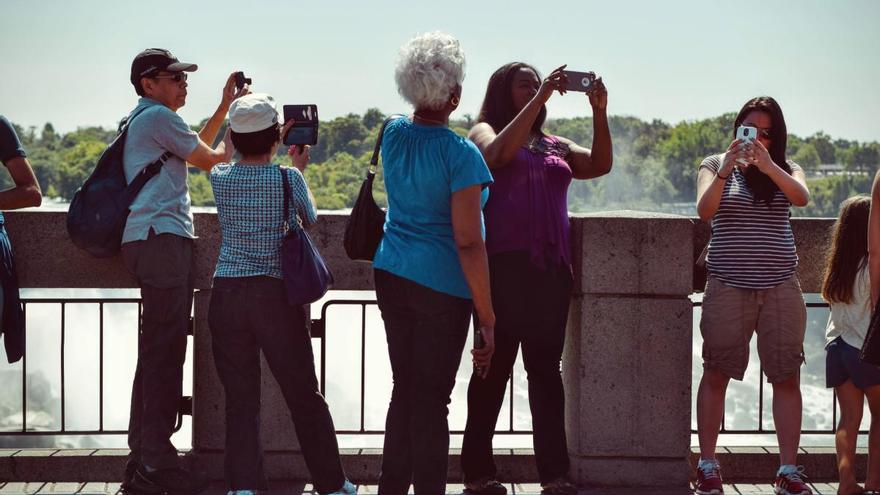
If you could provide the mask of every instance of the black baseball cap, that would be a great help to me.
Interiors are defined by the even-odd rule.
[[[191,72],[196,71],[198,67],[196,64],[181,62],[167,50],[159,48],[152,48],[141,51],[134,59],[131,68],[131,83],[137,88],[139,87],[140,79],[160,71],[177,72]]]

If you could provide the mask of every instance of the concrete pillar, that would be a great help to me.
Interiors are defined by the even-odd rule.
[[[566,425],[573,477],[584,485],[687,486],[689,472],[688,463],[691,421],[691,371],[692,305],[687,296],[692,292],[692,251],[693,221],[684,217],[628,211],[577,216],[572,219],[575,283],[563,363],[563,374],[566,391]]]

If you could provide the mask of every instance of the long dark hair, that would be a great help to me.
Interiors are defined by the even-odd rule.
[[[829,302],[848,304],[852,302],[854,285],[857,275],[867,262],[867,230],[871,199],[866,196],[861,195],[847,199],[842,203],[839,216],[833,227],[832,241],[826,253],[826,262],[822,292],[822,297]]]
[[[520,62],[513,62],[505,65],[496,70],[490,78],[482,106],[477,121],[488,123],[496,133],[500,133],[516,116],[521,109],[515,109],[511,93],[514,76],[520,69],[527,69],[532,71],[541,79],[539,72],[535,68],[528,64]],[[532,131],[538,134],[542,134],[541,129],[546,118],[546,104],[539,113],[532,126]]]
[[[768,152],[772,160],[790,175],[792,171],[786,157],[787,135],[787,129],[781,108],[774,98],[767,96],[762,96],[751,99],[744,105],[735,119],[733,133],[735,138],[736,130],[750,113],[754,111],[759,111],[769,114],[772,123],[769,131],[771,142]],[[745,173],[746,182],[756,200],[760,200],[769,203],[778,190],[778,186],[765,174],[752,165]]]

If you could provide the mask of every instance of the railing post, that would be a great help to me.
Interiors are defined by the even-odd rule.
[[[646,486],[686,486],[689,474],[688,462],[690,439],[691,408],[692,304],[688,297],[692,287],[692,250],[693,222],[685,217],[634,212],[617,212],[576,216],[572,220],[575,284],[563,363],[563,374],[566,390],[566,422],[573,477],[583,484]]]

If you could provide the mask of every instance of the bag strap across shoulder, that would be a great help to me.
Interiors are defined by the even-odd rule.
[[[288,172],[284,167],[278,166],[281,173],[283,196],[282,228],[285,235],[287,234],[290,228],[288,217],[289,219],[290,198],[291,194],[288,176]]]
[[[128,127],[132,120],[146,110],[150,106],[144,106],[138,110],[134,113],[128,116],[122,121],[120,123],[117,131],[117,135],[121,135],[123,133],[127,131]]]
[[[385,129],[390,122],[407,117],[402,114],[394,114],[386,118],[381,127],[378,134],[377,139],[372,156],[370,160],[370,171],[375,173],[381,148],[381,145]]]
[[[160,172],[162,167],[165,163],[173,154],[167,151],[151,163],[144,167],[140,173],[144,175],[147,181]],[[145,106],[128,117],[125,121],[121,123],[118,135],[125,135],[127,138],[127,131],[130,124],[134,119],[147,109],[149,108],[149,106]]]

